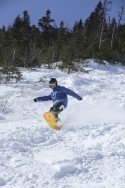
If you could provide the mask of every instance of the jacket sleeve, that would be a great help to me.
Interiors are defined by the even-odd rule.
[[[47,101],[52,100],[51,95],[47,95],[49,96],[44,96],[35,98],[34,100],[38,101],[36,102]]]
[[[64,87],[64,91],[66,94],[71,96],[79,100],[82,100],[82,97],[78,95],[78,94],[73,91],[69,89]]]

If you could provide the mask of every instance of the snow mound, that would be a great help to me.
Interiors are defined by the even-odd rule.
[[[7,188],[16,187],[21,188],[25,187],[26,188],[34,187],[41,188],[55,187],[62,188],[66,187],[91,188],[123,188],[125,184],[125,127],[124,129],[125,121],[125,68],[120,65],[114,66],[108,64],[104,65],[99,65],[91,60],[88,64],[83,66],[87,70],[91,70],[88,74],[76,73],[68,74],[57,69],[51,71],[43,68],[34,70],[21,69],[23,75],[23,79],[20,83],[4,85],[0,84],[0,105],[3,101],[7,101],[5,108],[10,110],[6,111],[0,111],[0,167],[1,171],[0,176],[0,186]],[[51,90],[48,85],[48,80],[52,77],[56,77],[59,84],[69,88],[73,90],[83,97],[83,101],[78,101],[70,96],[68,107],[60,114],[62,130],[56,131],[49,128],[43,119],[42,114],[46,111],[48,111],[53,102],[35,103],[32,101],[36,97],[50,94]]]

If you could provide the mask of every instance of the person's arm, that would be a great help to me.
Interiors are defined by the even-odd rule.
[[[66,94],[71,96],[79,100],[82,100],[82,97],[78,95],[78,94],[73,91],[69,89],[64,87],[64,91]]]
[[[47,95],[49,96],[38,97],[34,99],[34,103],[35,102],[47,101],[52,100],[51,95]]]

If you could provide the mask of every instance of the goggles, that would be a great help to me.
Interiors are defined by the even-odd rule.
[[[49,86],[52,87],[56,86],[56,83],[49,83]]]

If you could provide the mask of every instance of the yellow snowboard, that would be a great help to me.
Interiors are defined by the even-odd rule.
[[[60,127],[57,123],[55,118],[51,112],[45,112],[43,115],[44,118],[49,126],[54,129],[59,130],[60,130]]]

